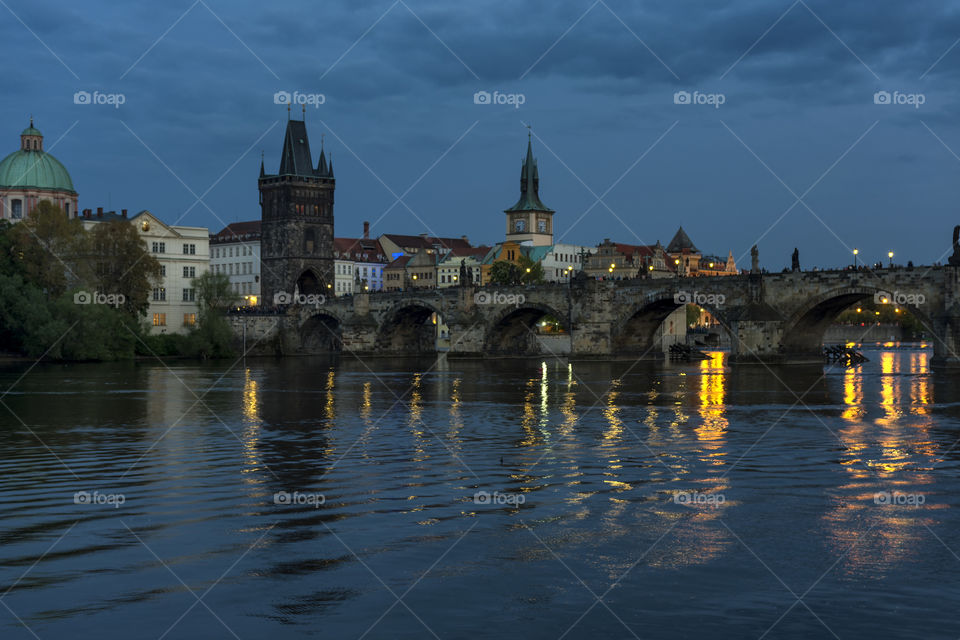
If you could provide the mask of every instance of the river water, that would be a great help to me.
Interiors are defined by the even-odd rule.
[[[799,368],[726,367],[722,352],[701,363],[339,359],[254,360],[214,363],[7,366],[2,372],[0,510],[0,639],[25,638],[243,638],[942,638],[960,636],[960,479],[960,376],[929,371],[930,348],[890,345],[865,350],[870,362],[858,367]]]

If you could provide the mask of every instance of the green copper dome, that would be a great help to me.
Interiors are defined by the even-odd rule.
[[[29,127],[22,131],[21,136],[27,136],[25,135],[36,136],[42,136],[41,132],[32,126],[32,120]]]
[[[19,150],[10,154],[0,162],[0,189],[16,189],[31,188],[53,190],[75,193],[74,187],[70,175],[64,166],[54,156],[42,151],[29,151]]]

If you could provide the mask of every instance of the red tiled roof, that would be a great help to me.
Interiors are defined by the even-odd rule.
[[[336,256],[345,259],[349,259],[358,262],[363,262],[382,263],[386,261],[383,250],[380,244],[376,239],[364,238],[334,238],[334,249]]]
[[[235,242],[247,239],[251,240],[260,238],[261,228],[261,223],[259,219],[254,221],[236,222],[228,225],[218,233],[210,236],[210,240],[215,243],[230,242]]]

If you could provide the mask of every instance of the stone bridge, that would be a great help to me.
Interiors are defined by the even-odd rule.
[[[569,284],[551,284],[521,287],[453,287],[444,289],[370,293],[324,300],[321,304],[293,305],[278,313],[237,313],[229,318],[251,354],[307,354],[342,351],[363,354],[421,354],[437,351],[437,322],[449,330],[449,355],[476,356],[524,356],[544,354],[534,326],[543,316],[552,316],[570,331],[570,357],[663,357],[656,333],[667,316],[688,301],[707,309],[730,336],[731,362],[820,363],[823,332],[841,312],[859,301],[888,296],[922,322],[935,351],[935,366],[960,365],[957,354],[960,337],[960,267],[940,266],[859,271],[813,271],[734,276],[610,281],[576,280]]]

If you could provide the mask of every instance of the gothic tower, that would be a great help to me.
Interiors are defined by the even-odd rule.
[[[553,234],[552,217],[555,212],[544,205],[539,198],[539,175],[536,161],[533,156],[530,136],[528,133],[528,145],[526,158],[523,163],[521,173],[521,197],[514,206],[506,210],[507,218],[506,240],[521,243],[526,242],[537,246],[553,244]]]
[[[328,164],[322,147],[317,168],[313,167],[305,121],[288,120],[279,170],[275,175],[266,174],[262,163],[258,182],[261,210],[261,294],[265,305],[287,303],[292,293],[333,295],[330,288],[334,280],[333,241],[334,231],[334,197],[335,183],[332,160]]]

